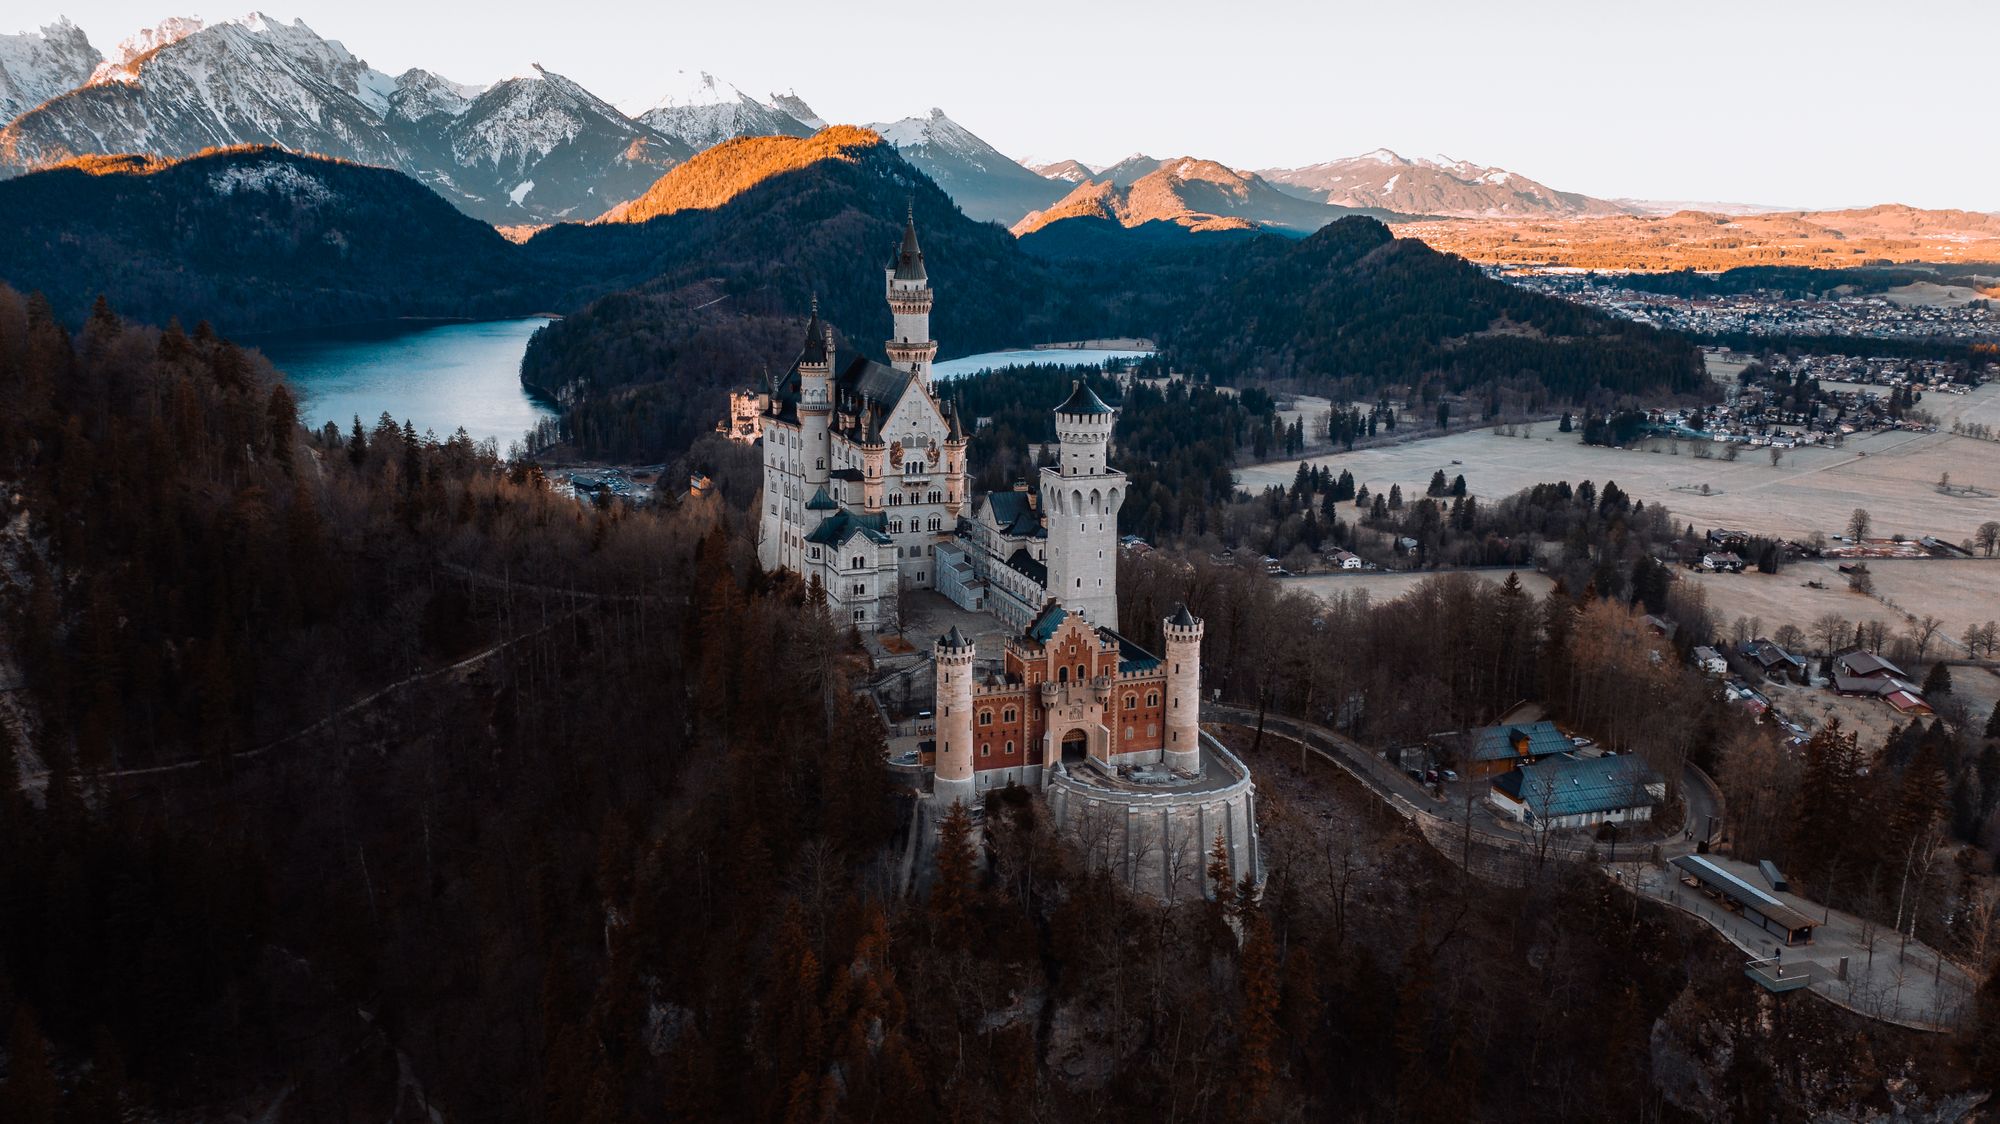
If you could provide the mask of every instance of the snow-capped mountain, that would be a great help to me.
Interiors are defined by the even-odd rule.
[[[812,130],[817,131],[826,127],[829,123],[812,110],[795,92],[788,91],[784,94],[773,94],[769,100],[770,104]]]
[[[1535,218],[1586,217],[1624,213],[1624,208],[1613,202],[1557,190],[1514,172],[1444,157],[1410,159],[1384,148],[1363,155],[1291,169],[1264,169],[1258,173],[1284,191],[1301,197],[1339,205],[1382,208],[1403,213],[1463,217],[1504,217]]]
[[[931,177],[970,217],[1011,225],[1030,212],[1048,205],[1063,194],[1062,184],[1037,175],[946,116],[942,110],[933,108],[927,117],[913,117],[869,126],[898,149],[903,158]]]
[[[679,88],[639,116],[638,120],[664,135],[679,140],[698,151],[734,137],[779,135],[808,136],[819,127],[806,124],[791,112],[772,102],[760,101],[706,72],[677,72]],[[805,115],[818,122],[818,117],[794,94],[789,99]]]
[[[1103,179],[1121,187],[1128,187],[1145,177],[1167,165],[1170,161],[1153,158],[1142,153],[1135,153],[1100,170],[1096,178]]]
[[[1099,178],[1087,180],[1045,210],[1027,216],[1012,228],[1017,235],[1027,235],[1063,219],[1087,217],[1113,220],[1128,228],[1162,220],[1196,231],[1275,229],[1306,234],[1353,211],[1283,193],[1256,174],[1237,171],[1214,161],[1186,157],[1156,162],[1152,171],[1122,185],[1107,171]]]
[[[0,120],[9,120],[23,112],[85,82],[104,59],[80,28],[64,18],[39,30],[0,36]]]
[[[1098,174],[1098,170],[1073,159],[1068,159],[1057,162],[1032,164],[1026,165],[1033,171],[1045,178],[1076,184],[1090,180]]]
[[[225,145],[267,144],[389,167],[414,175],[470,214],[495,223],[542,223],[578,213],[593,215],[644,190],[658,175],[694,149],[626,116],[573,81],[541,68],[487,88],[464,85],[417,68],[391,78],[297,20],[287,23],[256,14],[207,26],[191,19],[173,19],[129,39],[79,87],[27,111],[0,130],[0,165],[16,171],[91,153],[130,152],[173,157]]]

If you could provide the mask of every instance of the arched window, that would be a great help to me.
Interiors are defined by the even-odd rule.
[[[1009,706],[1003,710],[1003,721],[1007,723],[1014,723],[1017,719],[1017,710],[1013,707]]]
[[[991,748],[989,743],[982,742],[981,745],[980,756],[985,757],[990,756]]]
[[[1124,697],[1122,705],[1124,709],[1135,709],[1137,705],[1137,696],[1128,692]]]
[[[1068,684],[1069,679],[1068,667],[1058,667],[1058,683]]]
[[[1129,740],[1135,736],[1135,731],[1133,726],[1127,725],[1124,730],[1124,737]]]
[[[1089,678],[1086,665],[1078,663],[1076,671],[1077,680],[1082,683]]]
[[[1146,698],[1146,706],[1153,707],[1159,705],[1159,693],[1156,691],[1148,691]]]
[[[981,726],[990,726],[993,721],[993,713],[991,709],[987,708],[982,708],[978,713],[978,721]]]
[[[1015,743],[1012,739],[1005,742],[1005,754],[1010,756],[1015,753]]]

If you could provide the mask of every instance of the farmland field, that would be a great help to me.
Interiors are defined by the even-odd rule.
[[[1982,521],[2000,519],[2000,444],[1939,433],[1896,432],[1851,436],[1842,448],[1784,449],[1780,465],[1772,467],[1766,450],[1745,447],[1735,462],[1694,457],[1692,443],[1652,442],[1644,449],[1624,450],[1581,445],[1578,433],[1559,433],[1554,423],[1539,423],[1527,429],[1529,436],[1502,437],[1490,428],[1310,459],[1312,463],[1353,472],[1357,482],[1378,493],[1400,484],[1406,496],[1421,496],[1434,471],[1465,475],[1470,491],[1489,502],[1542,482],[1613,481],[1639,501],[1665,504],[1678,520],[1702,529],[1719,526],[1740,527],[1762,534],[1803,539],[1814,532],[1839,533],[1857,506],[1871,511],[1875,534],[1935,535],[1956,543],[1968,538]],[[1939,430],[1948,431],[1953,419],[2000,425],[2000,382],[1964,396],[1929,394],[1921,405],[1939,417]],[[1247,467],[1236,473],[1239,485],[1253,490],[1292,481],[1298,461],[1283,460]],[[1954,482],[1981,488],[1992,496],[1944,495],[1933,486],[1947,472]]]

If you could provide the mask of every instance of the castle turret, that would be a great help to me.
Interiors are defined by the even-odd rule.
[[[808,491],[827,482],[830,471],[830,420],[832,409],[832,366],[835,349],[832,327],[820,320],[815,296],[802,352],[797,363],[800,384],[798,410],[800,421],[800,469]]]
[[[1166,764],[1172,768],[1196,773],[1200,772],[1199,727],[1200,648],[1205,623],[1195,616],[1182,603],[1164,623],[1167,682],[1163,745]]]
[[[933,792],[942,812],[956,800],[970,807],[974,799],[972,679],[976,645],[955,626],[934,645],[936,696],[936,748]]]
[[[893,367],[914,373],[927,386],[938,344],[930,338],[929,319],[933,298],[915,228],[912,207],[901,243],[886,271],[886,296],[893,318],[893,334],[884,347]]]
[[[1055,427],[1060,447],[1059,465],[1041,470],[1042,507],[1048,536],[1048,593],[1071,612],[1079,612],[1094,625],[1117,629],[1116,565],[1117,514],[1127,488],[1124,474],[1108,466],[1108,446],[1117,413],[1079,380],[1068,399],[1055,410]]]
[[[946,509],[954,520],[961,515],[968,496],[968,485],[966,479],[966,451],[968,443],[960,419],[960,413],[957,403],[946,404],[947,416],[947,436],[943,443]]]
[[[883,468],[886,448],[871,412],[864,411],[862,418],[860,447],[862,459],[863,491],[863,509],[871,514],[883,511],[885,501]]]

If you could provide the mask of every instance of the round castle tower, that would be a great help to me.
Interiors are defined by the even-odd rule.
[[[954,627],[933,646],[936,675],[936,743],[933,793],[942,809],[947,811],[953,802],[964,802],[970,809],[975,793],[973,758],[973,665],[977,645]]]
[[[1200,648],[1205,623],[1190,613],[1184,603],[1164,622],[1165,652],[1167,671],[1164,753],[1165,762],[1170,768],[1195,773],[1200,772],[1199,720]]]
[[[902,242],[886,272],[886,294],[893,318],[893,338],[885,342],[885,349],[893,367],[913,373],[927,386],[938,344],[930,338],[929,320],[933,299],[911,209]]]
[[[1048,539],[1047,555],[1048,595],[1069,611],[1081,613],[1091,624],[1117,630],[1116,565],[1117,518],[1126,486],[1125,474],[1108,466],[1108,450],[1117,412],[1078,380],[1069,398],[1054,410],[1055,431],[1059,442],[1059,465],[1041,470],[1040,489]]]

